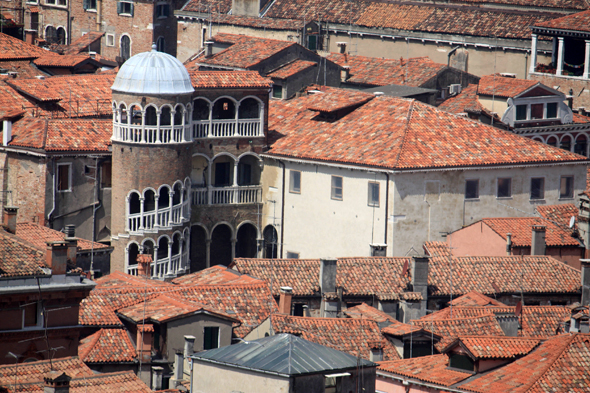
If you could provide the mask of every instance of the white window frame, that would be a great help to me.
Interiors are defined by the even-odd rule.
[[[290,170],[289,187],[289,191],[290,193],[301,194],[301,171],[295,170]],[[298,177],[298,187],[295,187],[294,180],[295,177]]]
[[[68,4],[68,0],[45,0],[45,5],[59,7],[67,7]],[[61,1],[62,1],[66,4],[57,4]]]
[[[108,33],[106,35],[106,43],[105,41],[106,46],[110,47],[114,47],[115,45],[115,34],[109,33]]]
[[[94,7],[91,7],[84,9],[86,12],[97,12],[97,4],[98,0],[93,0],[94,2]],[[83,2],[86,1],[93,1],[91,0],[83,0]]]
[[[21,312],[22,310],[21,317],[21,326],[23,330],[28,330],[37,329],[41,327],[43,327],[43,317],[41,312],[42,310],[39,302],[28,302],[31,303],[36,303],[36,323],[35,325],[25,326],[25,307],[20,306]]]
[[[368,206],[373,207],[379,207],[380,205],[380,183],[375,181],[369,181],[368,184]],[[377,200],[374,199],[373,187],[376,187]]]
[[[561,101],[557,98],[553,98],[549,100],[539,102],[539,99],[535,97],[536,98],[527,98],[515,99],[513,104],[514,106],[514,122],[522,123],[531,122],[535,122],[549,120],[557,120],[561,119],[562,115],[560,107],[560,103]],[[538,104],[543,104],[543,117],[538,119],[531,119],[531,105],[535,105]],[[557,106],[557,110],[556,117],[548,118],[547,115],[547,104],[553,104],[554,102]],[[517,120],[517,106],[526,106],[526,119]]]
[[[59,178],[60,171],[60,167],[67,166],[68,168],[68,188],[63,190],[57,189],[58,192],[71,192],[72,190],[72,163],[58,163],[57,166],[57,173],[55,174],[56,178],[56,188],[60,187],[59,186],[59,184],[60,176]]]
[[[120,3],[126,3],[130,4],[130,12],[123,12],[117,14],[120,16],[133,17],[134,12],[133,7],[134,9],[134,3],[133,1],[129,1],[121,0],[122,1],[117,1],[117,5]]]
[[[331,178],[331,199],[334,200],[343,200],[343,177],[341,176],[332,175]],[[340,187],[335,186],[334,183],[335,179],[340,179]],[[337,194],[337,190],[340,189],[340,193],[339,197]]]
[[[496,180],[496,198],[499,199],[511,199],[513,196],[513,190],[512,177],[498,177]],[[510,195],[508,196],[499,196],[499,183],[501,179],[509,179],[510,181]]]

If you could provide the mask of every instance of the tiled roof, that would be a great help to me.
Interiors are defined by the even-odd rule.
[[[286,79],[300,72],[312,67],[314,67],[318,64],[316,62],[300,60],[296,60],[283,66],[265,75],[268,77],[278,79]]]
[[[232,15],[214,12],[209,16],[204,17],[204,21],[210,21],[214,26],[226,24],[225,25],[250,27],[268,30],[286,30],[291,31],[303,28],[303,21],[295,19],[281,19],[261,17],[254,17],[239,15]],[[183,15],[183,11],[174,13],[177,15]],[[195,3],[199,0],[191,0],[191,3]]]
[[[415,326],[395,321],[397,322],[383,328],[382,329],[382,333],[396,337],[403,336],[408,334],[415,333],[421,331],[428,333],[431,332],[419,326]]]
[[[470,377],[472,374],[467,372],[463,372],[453,369],[448,369],[448,365],[449,357],[443,354],[436,354],[438,355],[425,356],[408,359],[404,359],[400,360],[379,362],[378,371],[383,371],[408,377],[444,386],[450,386]]]
[[[0,277],[16,277],[21,276],[44,275],[42,268],[47,268],[45,260],[44,253],[31,244],[26,242],[20,238],[6,232],[0,228]]]
[[[272,86],[272,82],[269,78],[265,78],[255,71],[189,71],[194,89],[199,90],[220,88],[224,89],[231,88],[268,88]]]
[[[105,326],[109,327],[118,326],[124,326],[117,316],[115,310],[129,304],[134,304],[143,301],[144,297],[144,293],[133,293],[133,292],[121,294],[116,292],[112,293],[108,293],[104,290],[99,292],[93,292],[81,302],[79,313],[79,324],[87,326]]]
[[[8,74],[8,72],[15,73],[17,78],[35,78],[38,76],[49,76],[47,73],[41,70],[34,65],[31,61],[31,59],[19,60],[6,60],[0,59],[0,68],[5,69],[7,74],[0,75],[0,80],[9,81],[13,80],[13,76]]]
[[[471,84],[462,90],[461,93],[449,98],[439,105],[438,109],[457,114],[468,112],[474,112],[479,113],[486,110],[479,101],[477,93],[478,89],[478,85],[474,84]]]
[[[504,392],[508,393],[541,392],[582,392],[587,391],[590,384],[590,375],[587,371],[590,367],[590,335],[577,333],[552,337],[540,345],[529,354],[505,366],[482,375],[466,383],[461,385],[461,389],[477,392]]]
[[[0,386],[5,387],[14,384],[15,378],[15,373],[17,373],[18,383],[26,383],[42,381],[45,374],[52,370],[59,371],[66,371],[72,378],[83,377],[88,377],[94,375],[93,371],[81,360],[77,357],[65,357],[48,360],[41,360],[33,362],[19,363],[18,366],[8,364],[0,366]]]
[[[496,74],[497,75],[488,75],[482,76],[479,82],[478,93],[479,95],[483,95],[508,98],[513,97],[540,83],[537,81],[509,77],[505,77]]]
[[[358,319],[324,318],[299,317],[276,314],[271,317],[272,326],[275,333],[288,333],[297,335],[307,340],[339,350],[364,359],[370,359],[371,347],[383,348],[383,355],[385,360],[400,359],[394,345],[382,336],[378,325],[375,321]]]
[[[190,0],[183,6],[182,11],[197,12],[209,13],[210,12],[226,14],[231,10],[232,6],[232,0]]]
[[[108,152],[112,131],[112,120],[86,119],[56,119],[34,118],[25,118],[13,124],[12,133],[12,139],[8,146],[38,149],[48,152],[53,151],[61,151]]]
[[[327,122],[316,119],[316,112],[307,109],[312,101],[317,105],[317,94],[285,101],[275,100],[270,103],[269,120],[270,138],[278,136],[267,154],[273,155],[386,168],[397,170],[522,164],[585,161],[584,157],[475,121],[445,112],[416,101],[384,96],[377,97],[335,121]]]
[[[548,256],[495,256],[491,257],[452,257],[453,291],[454,295],[461,295],[471,291],[475,291],[485,294],[496,294],[495,286],[499,289],[498,293],[556,293],[565,293],[576,294],[580,292],[581,275],[580,271]],[[451,277],[450,260],[444,257],[432,257],[429,263],[429,293],[436,296],[447,295],[451,293],[450,281]]]
[[[512,217],[508,218],[485,218],[480,220],[498,234],[502,239],[506,240],[508,232],[512,234],[512,243],[513,247],[531,247],[532,241],[532,226],[543,226],[546,228],[545,237],[545,242],[547,246],[554,247],[581,247],[580,242],[572,236],[572,230],[564,228],[542,218],[530,217]]]
[[[540,205],[536,207],[536,209],[539,215],[547,220],[549,220],[556,224],[561,226],[565,228],[569,228],[570,221],[572,217],[578,218],[579,210],[574,203],[567,203],[566,204],[550,205]]]
[[[226,43],[233,43],[230,47],[207,58],[203,56],[196,59],[193,63],[209,66],[233,67],[243,69],[247,69],[255,66],[264,60],[286,49],[291,46],[297,45],[295,42],[270,39],[264,39],[250,36],[221,33],[211,38],[211,40]]]
[[[547,21],[536,23],[535,22],[534,27],[539,27],[562,30],[590,32],[590,10],[586,10],[581,12],[570,15],[564,16],[554,19]]]
[[[343,91],[340,89],[328,89],[323,92],[319,92],[311,95],[307,105],[308,110],[327,113],[334,112],[344,109],[359,106],[372,100],[376,96],[372,94],[360,91],[351,90]]]
[[[361,303],[361,304],[347,309],[342,312],[348,317],[355,319],[369,319],[373,320],[377,322],[397,322],[395,318],[386,313],[368,305],[365,303]]]
[[[17,236],[37,246],[45,251],[47,241],[63,241],[65,238],[65,233],[48,228],[32,222],[23,222],[17,223],[16,232]],[[97,242],[93,242],[85,239],[77,238],[78,251],[89,251],[93,248],[95,250],[108,249],[109,246]]]
[[[45,56],[51,56],[52,53],[39,47],[29,44],[23,41],[0,32],[0,60],[30,59]],[[54,54],[55,57],[60,55]]]
[[[422,86],[432,79],[447,66],[444,64],[435,63],[427,57],[421,57],[406,59],[385,59],[374,57],[369,57],[336,53],[331,53],[326,58],[341,66],[346,66],[350,67],[350,77],[345,82],[369,86],[384,86],[392,84],[418,87]]]
[[[8,114],[24,111],[24,108],[30,104],[26,99],[16,92],[11,88],[3,84],[0,84],[0,118],[2,118]]]
[[[34,64],[41,67],[60,67],[69,68],[74,67],[80,64],[85,61],[89,60],[96,63],[98,65],[96,62],[87,55],[65,55],[59,56],[51,55],[37,58],[38,59],[33,60]]]
[[[174,284],[164,281],[145,279],[144,277],[134,276],[117,271],[116,271],[108,275],[101,277],[95,280],[97,287],[93,290],[106,290],[104,291],[120,290],[124,292],[131,292],[138,289],[144,289],[146,286],[151,289],[169,289],[174,288]]]
[[[71,75],[48,77],[44,79],[13,79],[6,82],[26,96],[32,97],[33,100],[41,102],[52,101],[59,101],[58,108],[51,111],[50,117],[108,116],[112,115],[111,100],[111,88],[116,74],[82,74],[78,75]],[[45,115],[44,111],[40,110],[39,115]]]
[[[64,55],[75,55],[87,50],[90,45],[100,39],[106,34],[104,32],[100,32],[90,31],[80,37],[70,44],[68,48],[64,51]]]
[[[454,344],[450,344],[445,351],[450,350],[454,345],[460,343],[475,359],[509,359],[523,356],[531,352],[542,340],[535,338],[508,337],[472,336],[469,337],[459,337]]]
[[[450,305],[457,306],[495,306],[506,307],[506,305],[492,298],[486,296],[478,292],[474,291],[471,291],[447,303]]]
[[[442,337],[442,340],[435,344],[439,351],[446,347],[458,337],[463,336],[504,336],[504,332],[501,328],[494,315],[491,314],[477,317],[445,319],[424,318],[417,320],[413,320],[412,323]]]
[[[337,264],[336,286],[344,288],[344,295],[375,296],[380,299],[412,299],[417,300],[422,297],[417,293],[405,292],[410,281],[408,273],[402,278],[403,267],[408,258],[360,257],[356,258],[339,258]],[[234,262],[237,270],[269,282],[273,280],[275,284],[273,289],[275,297],[279,295],[279,287],[288,286],[292,288],[294,296],[310,296],[319,294],[319,285],[320,259],[256,259],[236,258]]]
[[[190,274],[181,276],[172,280],[174,284],[186,286],[205,285],[236,284],[244,284],[261,283],[261,280],[252,277],[222,265],[218,265]]]
[[[131,362],[135,361],[137,357],[135,346],[129,336],[129,333],[124,329],[101,329],[93,334],[81,340],[79,344],[78,351],[81,360],[87,363],[108,363]]]
[[[429,241],[425,242],[423,247],[426,254],[431,257],[442,256],[450,256],[450,249],[447,243],[442,241]]]

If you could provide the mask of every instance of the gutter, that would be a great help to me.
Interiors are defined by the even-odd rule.
[[[463,393],[467,391],[463,390],[460,390],[452,388],[445,387],[441,385],[434,384],[399,376],[395,376],[388,373],[385,373],[379,370],[378,369],[376,373],[378,377],[387,378],[401,382],[405,386],[412,384],[426,387],[435,389],[438,391],[452,392],[459,393]]]
[[[52,177],[52,207],[51,211],[47,214],[47,221],[50,222],[52,221],[52,217],[51,217],[55,210],[56,206],[56,177],[57,179],[56,172],[56,165],[55,158],[52,157],[51,160],[53,164]]]
[[[284,163],[280,160],[278,160],[279,165],[281,165],[283,169],[282,174],[282,187],[281,210],[281,226],[280,249],[280,257],[282,260],[283,256],[283,251],[284,229],[284,222],[285,200],[285,185],[286,167]]]

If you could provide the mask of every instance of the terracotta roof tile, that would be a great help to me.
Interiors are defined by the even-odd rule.
[[[470,352],[469,353],[476,359],[510,359],[520,357],[529,353],[542,341],[537,338],[507,337],[473,336],[468,337],[460,337],[455,341]],[[450,350],[454,344],[450,344],[445,351]]]
[[[23,363],[19,363],[18,366],[8,364],[0,366],[0,386],[5,387],[14,384],[15,378],[15,373],[17,373],[18,383],[26,383],[42,381],[45,374],[52,370],[59,371],[66,371],[70,376],[75,378],[80,377],[88,377],[94,375],[93,371],[81,360],[77,357],[65,357],[51,360],[41,360],[33,362]]]
[[[570,221],[572,217],[578,218],[579,210],[573,203],[565,203],[567,204],[549,205],[540,205],[536,207],[536,209],[539,215],[547,220],[549,220],[556,224],[561,226],[565,228],[569,228]]]
[[[269,129],[276,133],[276,140],[267,154],[360,165],[372,167],[382,167],[401,170],[405,169],[463,167],[551,162],[566,162],[585,161],[584,157],[468,119],[445,112],[416,101],[384,96],[377,97],[335,121],[327,122],[316,119],[316,113],[307,109],[313,99],[312,95],[284,102],[276,100],[270,103],[269,120]]]
[[[0,33],[0,59],[6,60],[11,59],[13,60],[18,59],[30,59],[45,56],[51,56],[52,52],[46,50],[5,34]],[[60,55],[54,54],[56,56]]]
[[[33,245],[14,235],[8,233],[0,228],[0,277],[13,277],[39,275],[45,275],[41,268],[47,268],[43,252]]]
[[[422,331],[426,333],[431,333],[430,331],[419,326],[415,326],[395,321],[396,322],[381,329],[382,333],[396,337],[405,336],[403,335],[411,334]]]
[[[425,329],[443,338],[435,345],[439,351],[445,348],[457,338],[461,336],[504,336],[504,333],[496,319],[495,315],[489,314],[484,316],[464,318],[454,317],[451,319],[446,319],[424,318],[417,320],[413,320],[412,323]]]
[[[65,238],[65,233],[48,228],[32,222],[20,222],[22,223],[17,223],[16,234],[19,237],[31,243],[45,251],[47,241],[63,241]],[[109,246],[96,242],[89,241],[78,237],[78,251],[90,251],[92,248],[96,250],[104,249],[108,249]]]
[[[541,27],[560,30],[579,31],[590,32],[590,10],[586,10],[575,14],[564,16],[554,19],[547,21],[535,23],[533,27]]]
[[[207,13],[212,12],[226,14],[231,10],[232,6],[232,0],[190,0],[183,6],[182,11],[197,12],[203,12]]]
[[[268,77],[278,79],[286,79],[292,76],[309,68],[317,66],[316,62],[300,60],[296,60],[292,62],[282,66],[266,75]]]
[[[24,111],[26,106],[30,103],[26,99],[16,92],[11,88],[3,84],[0,84],[0,118],[4,118],[7,114]]]
[[[478,93],[480,95],[494,96],[508,98],[516,96],[539,83],[538,81],[507,77],[505,77],[498,75],[486,75],[481,77],[479,82]]]
[[[105,34],[104,32],[100,32],[90,31],[80,37],[70,44],[66,50],[64,51],[64,55],[75,55],[87,50],[90,45],[97,41],[101,39]]]
[[[350,67],[350,78],[345,82],[358,84],[366,86],[384,86],[392,84],[418,87],[422,86],[435,77],[441,71],[447,67],[445,64],[435,63],[427,57],[420,57],[395,60],[336,53],[330,53],[326,58],[341,66],[346,66]]]
[[[274,333],[288,333],[297,335],[307,340],[339,350],[364,359],[370,359],[371,347],[377,346],[383,349],[384,360],[400,359],[394,346],[382,336],[377,322],[371,320],[332,318],[322,318],[300,317],[276,314],[271,317]]]
[[[243,274],[233,269],[228,268],[222,265],[218,265],[190,274],[181,276],[172,280],[174,284],[186,286],[207,285],[232,284],[246,284],[261,283],[262,281],[245,274]]]
[[[545,241],[547,246],[554,247],[581,247],[580,242],[572,236],[572,232],[569,228],[565,229],[545,219],[532,217],[513,217],[509,218],[485,218],[480,220],[498,234],[502,239],[506,240],[508,232],[512,234],[512,243],[514,247],[531,247],[532,241],[532,226],[544,226],[546,229]]]
[[[272,85],[272,81],[268,78],[263,78],[257,71],[191,71],[189,73],[195,90],[222,88],[270,88]]]
[[[139,289],[143,289],[146,287],[154,289],[169,289],[174,288],[174,284],[164,281],[146,279],[142,277],[134,276],[123,273],[119,271],[116,271],[108,275],[101,277],[94,281],[98,284],[94,291],[103,290],[107,291],[116,290],[127,291],[127,292]]]
[[[130,338],[128,332],[124,329],[100,329],[95,333],[81,340],[78,349],[80,359],[86,363],[108,363],[131,362],[135,361],[137,357],[136,349],[134,344]]]
[[[9,81],[14,79],[13,75],[7,74],[10,73],[16,73],[16,78],[35,78],[38,76],[49,76],[46,72],[42,71],[38,68],[32,63],[31,59],[21,60],[6,60],[0,59],[0,68],[5,69],[7,73],[2,75],[0,75],[0,80]]]
[[[507,307],[506,305],[492,298],[486,296],[478,292],[474,291],[471,291],[447,303],[448,305],[459,306],[494,306]]]
[[[473,374],[452,369],[448,369],[448,365],[449,357],[443,354],[436,354],[438,355],[425,356],[409,359],[379,362],[378,371],[383,371],[408,377],[444,386],[450,386],[455,384],[472,376]]]
[[[251,27],[269,30],[287,30],[291,31],[303,28],[303,21],[295,19],[281,19],[261,17],[254,17],[239,15],[231,15],[212,11],[211,16],[202,17],[206,22],[210,21],[214,25],[227,24],[225,25]],[[196,3],[200,0],[191,0],[191,3]],[[181,11],[178,15],[184,15]],[[203,3],[202,0],[199,2]]]
[[[40,149],[47,152],[54,151],[108,152],[112,130],[112,120],[84,119],[56,119],[34,118],[25,118],[13,124],[12,133],[12,139],[8,146]]]
[[[339,89],[325,89],[325,91],[318,92],[309,96],[311,97],[307,104],[307,109],[311,111],[324,112],[328,113],[338,111],[343,109],[356,107],[368,102],[376,97],[374,94],[353,90],[343,91]]]
[[[522,291],[526,293],[565,293],[576,294],[580,292],[581,275],[580,271],[550,257],[546,256],[507,256],[501,257],[496,256],[492,257],[452,257],[453,285],[453,291],[455,296],[475,291],[485,294],[495,294],[494,285],[499,289],[499,293],[518,293]],[[441,257],[434,257],[430,259],[428,283],[430,294],[437,296],[451,294],[450,279],[451,270],[449,258]]]
[[[426,255],[433,257],[440,256],[450,256],[450,249],[447,243],[442,241],[428,241],[430,242],[425,242],[423,247],[425,251]]]
[[[438,109],[457,114],[468,112],[474,112],[478,113],[486,110],[481,104],[478,99],[477,90],[478,92],[478,85],[471,84],[465,88],[457,95],[449,98],[437,107]]]
[[[69,68],[77,66],[86,61],[91,61],[98,65],[98,63],[88,55],[66,55],[56,56],[53,55],[49,56],[45,56],[34,59],[33,62],[36,65],[42,67],[60,67]]]
[[[342,312],[348,317],[355,319],[370,319],[380,323],[383,322],[388,322],[397,323],[397,320],[393,317],[386,313],[368,305],[365,303],[360,303],[362,304],[352,307],[348,308]]]
[[[404,264],[409,258],[360,257],[358,258],[339,258],[337,264],[337,271],[336,286],[344,288],[344,295],[375,296],[380,299],[409,299],[417,300],[422,297],[417,294],[406,292],[409,282],[409,274],[401,278]],[[233,261],[238,271],[245,273],[264,280],[268,282],[272,279],[275,284],[274,295],[279,296],[278,288],[282,286],[292,287],[294,296],[310,296],[319,293],[319,284],[320,260],[292,259],[255,259],[237,258]]]

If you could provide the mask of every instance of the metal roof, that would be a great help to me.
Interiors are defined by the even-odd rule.
[[[191,356],[194,360],[220,364],[261,372],[276,374],[286,376],[321,373],[352,369],[358,366],[367,367],[376,367],[377,364],[319,344],[314,343],[290,334],[283,333],[252,341],[244,341],[238,344],[227,346],[198,353]]]
[[[437,93],[437,90],[433,89],[403,85],[399,85],[391,84],[392,85],[380,86],[361,90],[361,91],[370,93],[381,92],[385,95],[397,97],[409,97],[421,94],[425,94],[428,93],[432,94]]]
[[[125,93],[148,95],[169,95],[188,94],[194,92],[190,77],[185,67],[179,60],[172,56],[162,52],[158,52],[153,45],[151,52],[145,52],[134,56],[127,60],[121,67],[111,88],[114,91]]]

